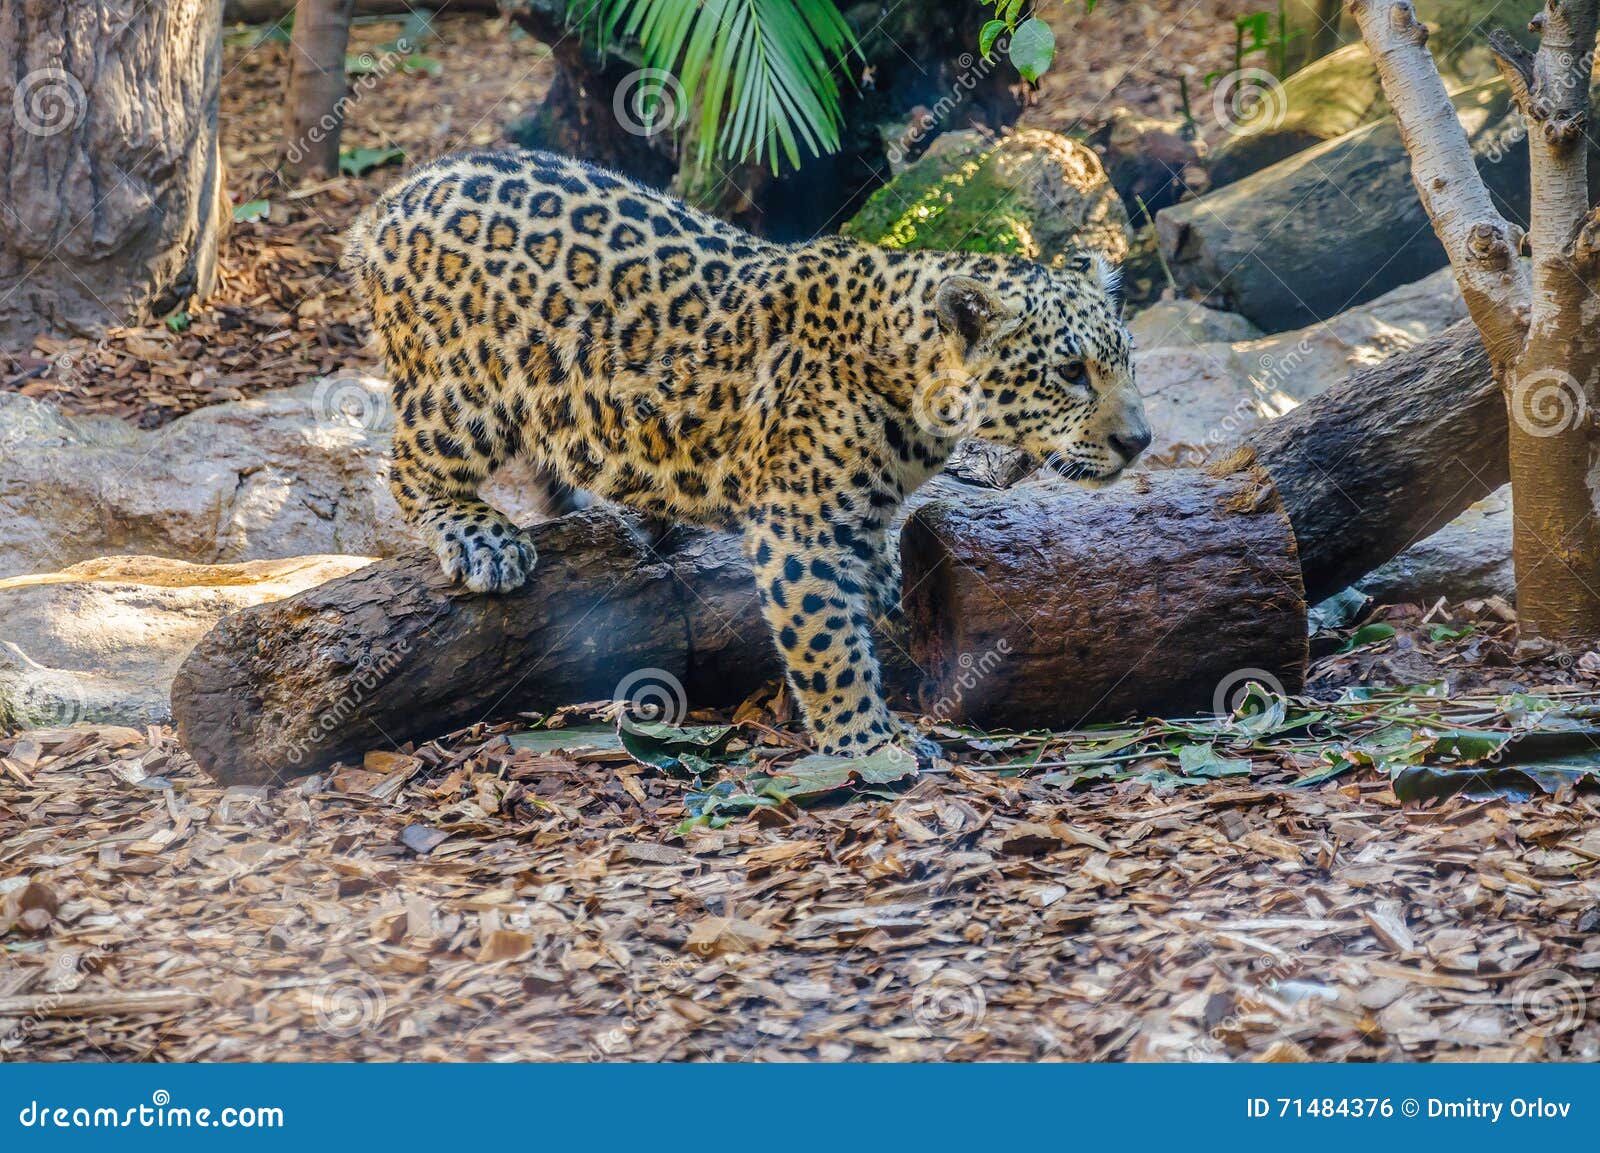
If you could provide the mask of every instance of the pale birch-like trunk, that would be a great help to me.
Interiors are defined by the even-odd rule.
[[[1448,255],[1507,401],[1519,619],[1525,632],[1560,640],[1589,643],[1600,638],[1600,523],[1597,519],[1600,375],[1600,218],[1590,211],[1584,143],[1599,0],[1549,0],[1534,25],[1541,35],[1541,49],[1532,55],[1503,33],[1491,41],[1528,130],[1531,173],[1530,227],[1526,236],[1497,212],[1476,168],[1410,0],[1351,0],[1349,7],[1372,54],[1405,139],[1419,196]]]

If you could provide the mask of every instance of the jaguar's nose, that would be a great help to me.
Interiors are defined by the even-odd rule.
[[[1140,428],[1132,432],[1123,432],[1111,435],[1108,439],[1111,447],[1130,463],[1148,447],[1152,440],[1152,435],[1148,428]]]

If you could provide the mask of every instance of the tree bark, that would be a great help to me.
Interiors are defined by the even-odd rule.
[[[1600,0],[1549,0],[1533,26],[1542,39],[1536,55],[1502,32],[1490,39],[1504,80],[1529,132],[1531,269],[1518,258],[1524,235],[1497,212],[1477,171],[1457,120],[1439,109],[1443,85],[1426,45],[1427,34],[1407,0],[1351,0],[1351,9],[1370,48],[1411,157],[1413,180],[1451,262],[1509,408],[1509,470],[1512,480],[1519,623],[1527,632],[1584,644],[1600,638],[1600,476],[1594,466],[1600,447],[1592,407],[1600,397],[1600,311],[1591,304],[1600,285],[1600,217],[1588,208],[1588,133],[1592,63]]]
[[[1546,5],[1539,51],[1532,56],[1508,35],[1491,38],[1499,62],[1529,128],[1531,203],[1529,241],[1533,252],[1531,314],[1526,338],[1508,382],[1510,471],[1513,488],[1513,557],[1517,578],[1519,618],[1545,636],[1586,640],[1600,637],[1600,477],[1592,475],[1600,442],[1592,416],[1600,411],[1600,309],[1593,304],[1600,275],[1600,213],[1591,213],[1586,163],[1592,63],[1596,39],[1598,0],[1566,0]]]
[[[933,716],[992,727],[1072,727],[1139,716],[1233,711],[1232,690],[1253,679],[1279,694],[1301,690],[1307,656],[1306,606],[1294,534],[1264,470],[1245,467],[1224,474],[1178,471],[1145,474],[1105,492],[1092,493],[1058,482],[925,505],[909,519],[902,538],[907,614],[912,624],[913,660],[927,672],[918,703]]]
[[[23,344],[42,332],[90,334],[111,326],[147,323],[210,291],[215,273],[218,241],[227,217],[217,130],[221,51],[220,9],[214,0],[176,0],[154,5],[133,0],[12,0],[0,7],[0,42],[10,63],[0,71],[0,188],[0,327],[0,343]]]
[[[1343,589],[1380,564],[1443,527],[1469,505],[1507,481],[1507,423],[1504,403],[1476,329],[1465,320],[1426,342],[1357,372],[1295,409],[1256,430],[1244,440],[1273,477],[1298,540],[1308,598],[1314,603]]]
[[[297,0],[292,36],[291,69],[283,150],[284,169],[291,178],[328,177],[338,174],[344,106],[347,89],[345,60],[354,0]]]

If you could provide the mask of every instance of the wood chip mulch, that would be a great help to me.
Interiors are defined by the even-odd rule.
[[[1600,801],[1587,787],[1529,799],[1401,803],[1382,772],[1355,769],[1319,785],[1294,784],[1310,754],[1255,761],[1249,772],[1171,789],[1140,776],[1064,787],[1061,774],[1008,776],[973,762],[917,779],[904,794],[804,807],[789,803],[679,834],[697,786],[640,764],[616,747],[577,754],[507,740],[521,725],[478,728],[272,789],[220,788],[196,770],[167,731],[85,727],[0,737],[0,1059],[235,1060],[1231,1060],[1600,1059]]]

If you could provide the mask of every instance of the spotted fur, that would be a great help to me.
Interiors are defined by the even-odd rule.
[[[741,529],[759,584],[762,604],[810,726],[824,752],[860,753],[905,735],[884,702],[871,628],[896,623],[901,583],[888,525],[906,496],[941,468],[960,436],[974,433],[1032,451],[1066,476],[1090,483],[1114,478],[1149,442],[1113,283],[1089,261],[1063,271],[1000,255],[895,252],[832,237],[794,246],[772,245],[621,177],[556,154],[510,151],[458,155],[420,169],[386,194],[350,232],[346,253],[372,308],[378,342],[391,374],[397,415],[391,484],[402,511],[436,550],[446,573],[485,593],[516,588],[537,559],[528,538],[477,495],[480,484],[508,458],[525,457],[555,484],[594,492],[657,518]]]

